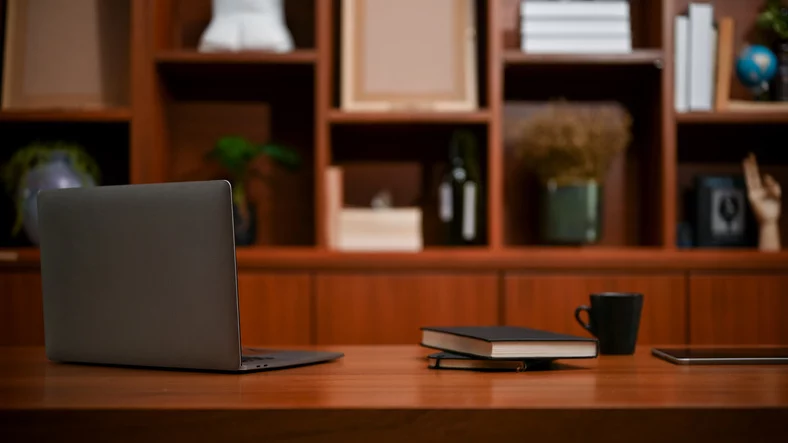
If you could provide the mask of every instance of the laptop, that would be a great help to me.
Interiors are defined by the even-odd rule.
[[[343,357],[342,353],[290,350],[255,350],[255,355],[244,355],[241,343],[231,189],[228,181],[192,182],[93,187],[40,191],[38,205],[46,355],[51,361],[228,372],[246,372],[279,369],[331,361]]]

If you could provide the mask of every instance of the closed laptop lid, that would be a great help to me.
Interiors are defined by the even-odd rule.
[[[38,197],[39,222],[46,351],[50,360],[200,369],[233,370],[240,366],[240,339],[231,189],[227,181],[209,181],[64,189],[41,192]]]

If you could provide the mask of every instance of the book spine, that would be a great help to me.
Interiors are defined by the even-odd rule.
[[[523,40],[522,49],[528,53],[566,53],[583,54],[606,53],[626,53],[631,52],[631,43],[629,39],[609,38],[583,39],[585,38],[566,38],[564,39],[527,39]]]
[[[620,0],[586,2],[580,1],[541,1],[529,0],[521,2],[521,16],[531,18],[569,18],[592,19],[618,19],[629,20],[630,10],[628,1]]]
[[[630,39],[630,22],[623,20],[576,21],[560,20],[532,20],[528,19],[523,21],[522,26],[522,35],[524,38],[561,37],[614,37]]]
[[[675,55],[674,72],[674,103],[676,112],[687,112],[689,108],[688,102],[689,98],[689,53],[689,44],[688,40],[689,28],[689,18],[685,16],[679,16],[675,17],[674,32]]]
[[[713,77],[712,62],[712,31],[713,9],[710,4],[690,3],[689,8],[689,38],[690,42],[689,53],[689,90],[690,96],[689,109],[695,111],[708,111],[712,109],[712,81]]]

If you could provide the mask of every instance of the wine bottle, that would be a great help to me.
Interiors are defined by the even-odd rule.
[[[468,245],[480,243],[482,222],[481,217],[482,189],[474,136],[468,131],[457,131],[452,137],[449,150],[448,167],[439,187],[439,217],[443,224],[447,235],[446,243],[452,245]]]

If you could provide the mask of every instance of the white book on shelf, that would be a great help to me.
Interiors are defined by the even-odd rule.
[[[713,102],[712,98],[713,82],[713,66],[711,46],[713,42],[713,8],[711,4],[691,3],[689,7],[689,110],[696,111],[711,111]]]
[[[674,44],[675,48],[674,75],[674,104],[676,112],[687,112],[689,108],[688,102],[689,98],[689,18],[686,16],[676,16],[674,26]]]
[[[568,36],[579,37],[595,36],[622,37],[630,38],[631,33],[630,26],[630,22],[626,20],[592,20],[586,21],[574,20],[553,20],[525,19],[521,25],[521,33],[524,38],[535,37],[564,37]]]
[[[630,14],[629,0],[581,1],[562,1],[528,0],[521,2],[520,8],[521,16],[527,18],[559,18],[564,19],[568,18],[587,19],[616,19],[629,20]]]
[[[632,52],[631,40],[628,38],[531,38],[527,39],[523,39],[521,49],[527,53],[536,53],[545,54],[549,53],[564,54],[584,54],[617,53],[628,53]]]

